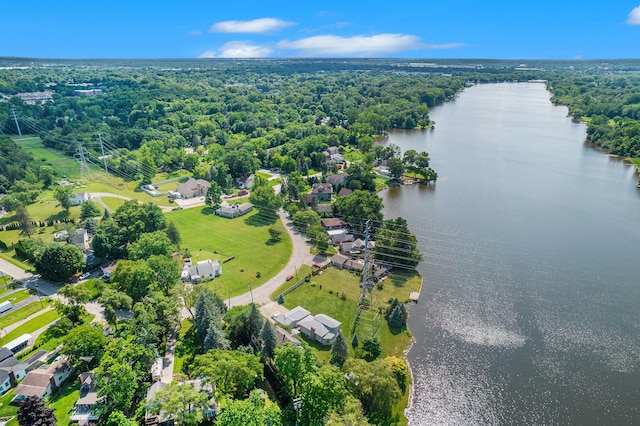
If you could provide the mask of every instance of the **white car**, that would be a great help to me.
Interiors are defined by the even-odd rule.
[[[80,277],[80,280],[84,280],[90,277],[91,274],[89,272],[85,272],[87,273],[83,273]]]

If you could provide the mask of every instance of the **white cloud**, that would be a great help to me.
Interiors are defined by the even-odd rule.
[[[201,35],[202,33],[202,31],[198,30],[192,30],[194,31],[189,31],[188,35],[194,35],[192,36]]]
[[[285,40],[280,41],[277,45],[279,49],[296,50],[304,56],[374,56],[380,54],[387,54],[396,53],[407,50],[415,50],[425,47],[420,42],[420,38],[412,35],[396,34],[381,34],[372,36],[362,36],[344,37],[332,35],[325,35],[306,38],[293,41]]]
[[[629,14],[627,20],[627,24],[632,25],[640,25],[640,6],[636,6],[638,7],[633,8]]]
[[[203,53],[198,58],[261,58],[268,57],[273,51],[269,47],[257,45],[248,42],[236,41],[231,41],[222,46],[219,53],[214,50],[210,50]]]
[[[262,18],[249,21],[238,21],[234,20],[218,22],[211,26],[209,32],[236,33],[255,33],[262,34],[276,31],[296,24],[292,22],[288,22],[274,18]]]

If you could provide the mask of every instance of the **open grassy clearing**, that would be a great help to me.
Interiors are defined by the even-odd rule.
[[[633,163],[636,167],[640,169],[640,158],[632,158],[630,157],[626,159]]]
[[[13,304],[17,303],[23,300],[24,300],[30,296],[29,290],[25,289],[23,290],[16,291],[10,294],[4,295],[0,299],[0,303],[4,302],[5,301],[9,301]]]
[[[61,317],[54,309],[45,313],[31,320],[3,336],[0,340],[0,345],[4,345],[9,342],[17,338],[26,333],[30,334],[39,329]]]
[[[53,303],[49,300],[43,300],[42,306],[39,301],[31,303],[0,318],[0,328],[2,329],[8,326],[26,318],[34,314],[51,305]]]
[[[45,147],[40,138],[36,136],[30,135],[22,138],[17,137],[13,138],[17,145],[26,151],[31,153],[37,161],[40,161],[41,163],[51,165],[60,176],[67,176],[68,179],[74,179],[80,177],[80,166],[78,161],[68,156],[61,151],[51,148]]]
[[[234,219],[228,219],[216,216],[211,208],[204,207],[174,211],[166,214],[167,220],[173,221],[179,230],[182,241],[182,250],[187,249],[194,262],[209,258],[221,261],[223,272],[221,276],[204,284],[225,298],[248,292],[248,284],[257,287],[278,273],[287,264],[292,252],[292,241],[280,222],[265,218],[256,210],[244,216]],[[267,229],[274,224],[282,228],[282,239],[277,242],[272,242]],[[226,259],[232,258],[229,262],[223,263]]]
[[[122,199],[113,197],[101,197],[102,202],[104,203],[111,212],[115,212],[122,205],[127,201]]]

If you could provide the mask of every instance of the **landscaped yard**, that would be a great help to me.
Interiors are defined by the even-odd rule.
[[[54,310],[45,313],[27,322],[19,327],[15,329],[3,336],[0,340],[0,345],[4,345],[9,342],[19,337],[24,334],[30,334],[39,329],[54,321],[60,317],[58,313]]]
[[[292,252],[291,239],[279,220],[266,219],[255,210],[248,214],[235,219],[229,219],[216,216],[211,208],[199,207],[166,213],[167,220],[173,221],[179,230],[182,241],[181,249],[187,249],[194,263],[208,258],[220,260],[223,271],[222,275],[204,284],[226,299],[229,295],[234,296],[247,292],[249,283],[255,288],[278,273],[287,264]],[[282,228],[281,240],[276,242],[271,241],[268,229],[273,223]]]
[[[52,396],[47,404],[54,412],[54,414],[57,420],[57,425],[68,425],[70,421],[70,418],[73,413],[73,406],[80,396],[80,387],[79,382],[76,378],[77,374],[72,374],[65,382],[62,388]]]
[[[51,305],[52,302],[49,300],[43,300],[42,306],[39,301],[37,301],[29,304],[17,310],[13,311],[2,317],[0,317],[0,330],[8,326],[26,318],[34,314]]]
[[[381,291],[377,286],[369,296],[374,308],[362,314],[358,326],[352,331],[352,325],[356,312],[361,291],[359,284],[360,277],[347,271],[329,267],[324,270],[322,274],[311,277],[310,282],[305,283],[285,296],[284,306],[291,309],[299,305],[307,309],[313,314],[324,313],[334,318],[342,323],[341,330],[350,343],[354,333],[358,335],[360,342],[376,333],[381,342],[383,349],[382,357],[393,355],[402,357],[404,349],[408,346],[411,337],[408,331],[397,332],[390,330],[383,314],[378,314],[378,308],[386,308],[389,297],[407,300],[411,291],[417,291],[420,287],[421,280],[419,275],[404,276],[400,275],[394,275],[383,282]],[[324,347],[314,344],[316,354],[320,360],[328,361],[330,357],[330,347]],[[290,285],[283,285],[271,295],[276,298],[278,294]]]
[[[4,302],[5,301],[9,301],[13,304],[15,304],[23,300],[24,300],[30,296],[29,290],[25,289],[21,290],[15,291],[9,294],[3,294],[0,298],[0,303]]]
[[[174,366],[173,375],[183,373],[184,362],[194,356],[196,349],[198,345],[195,341],[195,335],[192,331],[193,325],[193,319],[186,319],[181,322],[181,328],[178,336],[175,351]]]

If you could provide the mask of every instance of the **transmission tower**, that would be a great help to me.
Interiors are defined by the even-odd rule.
[[[76,154],[75,152],[74,157],[78,160],[80,164],[80,173],[82,178],[83,178],[90,173],[90,169],[87,163],[87,159],[88,151],[82,145],[78,145],[76,149]]]

